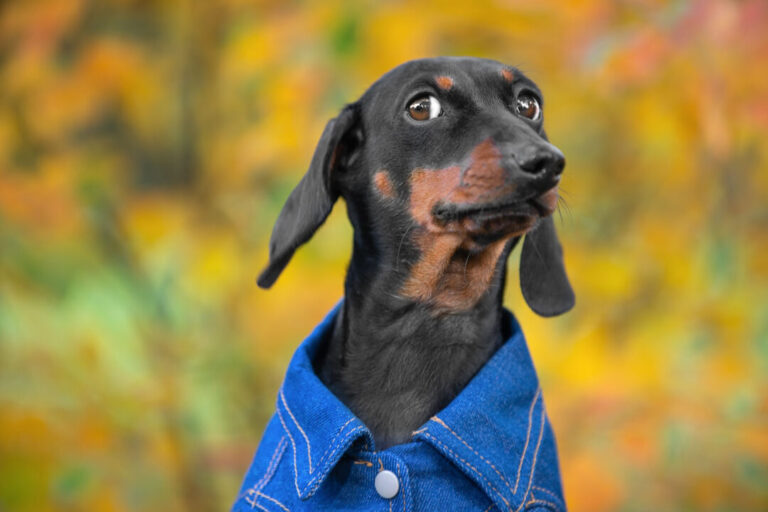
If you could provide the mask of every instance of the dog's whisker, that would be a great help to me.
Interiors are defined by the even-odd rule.
[[[395,270],[397,271],[399,270],[400,256],[401,249],[405,239],[409,232],[413,229],[414,225],[410,225],[406,230],[401,238],[396,255]]]
[[[558,211],[560,215],[561,222],[563,222],[562,210],[565,210],[566,215],[569,220],[572,219],[572,213],[569,205],[565,198],[559,197],[558,200]]]
[[[468,250],[467,252],[467,256],[465,260],[463,271],[463,275],[465,283],[467,280],[467,270],[468,262],[470,258],[471,254]]]

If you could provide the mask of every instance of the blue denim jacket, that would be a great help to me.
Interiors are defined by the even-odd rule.
[[[336,307],[300,346],[293,357],[277,399],[276,413],[268,424],[259,447],[232,510],[282,512],[304,510],[335,511],[516,511],[565,511],[554,436],[547,417],[537,377],[520,327],[511,313],[504,312],[512,334],[455,399],[414,433],[410,442],[376,452],[372,436],[364,424],[324,386],[314,372],[312,362],[332,326],[340,306]],[[375,480],[379,471],[390,471],[398,492],[388,500],[376,491]]]

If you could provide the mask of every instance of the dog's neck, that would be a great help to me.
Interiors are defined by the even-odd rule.
[[[502,327],[502,299],[505,277],[505,261],[514,243],[506,243],[493,260],[487,287],[471,307],[454,311],[402,296],[403,286],[412,276],[413,264],[404,266],[396,264],[397,255],[374,254],[366,243],[357,237],[345,284],[345,300],[324,353],[316,363],[321,380],[371,429],[378,449],[407,442],[413,432],[450,402],[490,357],[506,337]],[[444,286],[468,286],[451,274],[448,261],[439,285]],[[466,256],[465,267],[488,263],[488,255],[481,253]]]

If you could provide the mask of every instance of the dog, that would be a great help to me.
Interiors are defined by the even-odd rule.
[[[451,510],[565,510],[554,440],[524,338],[513,316],[502,305],[508,255],[523,238],[519,282],[526,302],[540,316],[555,316],[570,310],[575,303],[552,218],[565,162],[562,152],[549,142],[543,127],[543,98],[536,84],[515,68],[487,59],[444,57],[410,61],[386,73],[355,102],[345,106],[325,128],[306,174],[291,192],[273,228],[267,265],[256,281],[262,289],[272,286],[295,252],[321,226],[338,198],[343,197],[354,232],[353,249],[346,277],[344,299],[297,350],[277,399],[277,412],[269,424],[233,510],[434,510],[443,505]]]

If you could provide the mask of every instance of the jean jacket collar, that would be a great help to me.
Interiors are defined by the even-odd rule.
[[[413,433],[413,441],[425,441],[457,466],[495,502],[500,510],[516,510],[525,504],[530,492],[540,444],[545,431],[546,415],[537,377],[520,327],[512,314],[505,310],[504,319],[511,335],[452,402]],[[297,494],[303,499],[311,497],[342,456],[357,442],[369,451],[374,449],[373,438],[369,430],[316,376],[312,363],[323,341],[330,331],[340,308],[340,302],[304,341],[293,356],[277,400],[277,416],[290,442],[289,456],[293,457],[294,481]]]

